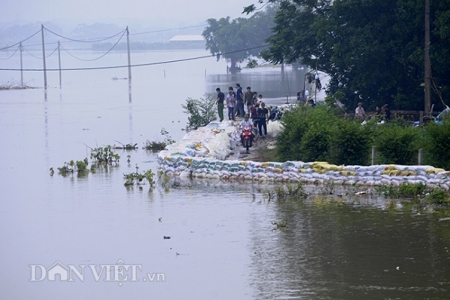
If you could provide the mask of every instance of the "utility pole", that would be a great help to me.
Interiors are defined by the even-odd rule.
[[[59,85],[60,89],[62,85],[62,80],[61,65],[60,49],[60,43],[58,40],[58,54],[59,70]]]
[[[21,41],[19,46],[20,52],[20,60],[21,76],[21,87],[24,87],[23,78],[23,63],[22,54],[23,50],[22,43]]]
[[[130,51],[129,34],[128,26],[126,27],[127,35],[127,45],[128,61],[128,73],[129,85],[131,85],[131,64]]]
[[[44,80],[44,85],[45,91],[47,88],[47,83],[46,66],[46,59],[45,50],[44,33],[44,27],[42,23],[41,25],[41,29],[42,43],[43,61]]]
[[[431,98],[430,90],[431,74],[431,66],[429,53],[430,43],[430,0],[425,0],[425,34],[424,57],[424,79],[425,97],[424,101],[425,107],[424,106],[425,116],[430,116]]]

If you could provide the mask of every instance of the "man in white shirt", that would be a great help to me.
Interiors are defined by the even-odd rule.
[[[360,119],[363,120],[365,120],[366,116],[366,114],[361,102],[359,102],[358,105],[355,110],[355,116]]]
[[[250,143],[250,147],[252,146],[253,136],[254,138],[253,127],[254,129],[253,121],[250,119],[248,114],[245,114],[244,118],[241,122],[240,124],[241,128],[248,127],[252,128],[251,129]],[[243,146],[244,144],[244,136],[242,132],[241,134],[241,140]]]

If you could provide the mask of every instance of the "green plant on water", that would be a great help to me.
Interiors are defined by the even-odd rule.
[[[164,138],[164,140],[162,141],[149,141],[147,140],[145,145],[144,148],[144,149],[154,151],[159,151],[164,150],[166,146],[171,144],[175,143],[175,142],[169,134],[169,133],[166,129],[162,128],[160,133]]]
[[[426,196],[426,198],[430,203],[442,205],[446,205],[446,206],[450,205],[450,197],[449,193],[441,189],[432,189]]]
[[[403,197],[416,197],[424,194],[425,190],[426,190],[426,186],[423,184],[422,183],[412,184],[407,183],[407,184],[400,185],[398,191],[399,195]]]
[[[284,199],[288,197],[292,198],[293,197],[306,197],[307,195],[305,191],[302,183],[297,183],[297,185],[293,185],[289,182],[285,184],[285,186],[281,185],[276,187],[275,189],[275,193],[278,200]]]
[[[98,166],[101,165],[117,165],[119,161],[120,157],[120,156],[112,151],[112,148],[109,144],[108,146],[91,149],[91,153],[90,157]]]
[[[381,185],[383,186],[378,186],[376,189],[377,192],[382,195],[388,197],[394,197],[398,196],[398,189],[391,185]]]
[[[277,199],[283,199],[287,196],[287,192],[285,190],[283,186],[277,186],[275,189],[275,194]]]
[[[286,186],[288,191],[288,195],[293,196],[300,196],[305,197],[306,195],[303,184],[299,182],[297,185],[293,186],[291,183],[287,183]]]
[[[83,161],[77,161],[71,160],[67,163],[66,161],[62,167],[58,167],[58,173],[63,176],[68,176],[66,175],[76,173],[80,176],[86,175],[89,171],[90,170],[86,167],[88,166],[88,161],[86,157]],[[53,168],[50,169],[53,170]]]
[[[276,225],[275,226],[274,230],[280,230],[285,231],[287,227],[287,222],[286,220],[282,220],[277,222],[272,222],[272,225]]]
[[[155,174],[150,170],[139,172],[139,168],[140,167],[136,166],[136,172],[128,173],[124,174],[124,178],[125,182],[124,185],[128,187],[130,186],[139,185],[137,186],[145,185],[147,182],[150,186],[150,188],[154,186],[155,182],[153,178]]]
[[[391,185],[377,186],[376,191],[380,194],[389,197],[407,198],[411,197],[411,198],[423,196],[426,191],[427,191],[427,187],[424,184],[420,183],[414,184],[406,183],[396,187]]]

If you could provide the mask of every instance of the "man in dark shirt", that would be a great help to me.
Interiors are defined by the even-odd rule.
[[[245,94],[245,99],[244,103],[247,107],[247,113],[250,114],[251,114],[251,109],[254,104],[253,101],[253,92],[251,91],[251,87],[247,87],[247,92]]]
[[[223,92],[221,92],[220,88],[217,88],[216,91],[218,95],[216,101],[220,122],[222,122],[224,118],[223,114],[224,106],[224,100],[225,96]]]
[[[265,104],[266,103],[262,102],[260,107],[257,112],[258,116],[258,123],[259,135],[262,136],[263,136],[262,132],[262,128],[264,128],[264,136],[267,136],[267,123],[269,112],[267,108],[266,109]]]
[[[240,117],[243,117],[245,113],[244,108],[244,96],[242,90],[242,89],[239,83],[236,83],[236,105],[236,115]]]

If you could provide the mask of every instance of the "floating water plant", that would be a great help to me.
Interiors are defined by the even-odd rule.
[[[137,143],[133,144],[124,144],[116,140],[116,142],[117,142],[122,146],[115,146],[112,148],[116,149],[131,150],[137,150],[138,148]]]
[[[271,222],[273,223],[271,224],[277,226],[272,230],[280,230],[285,231],[287,227],[287,222],[286,220],[282,220],[277,222]]]
[[[146,182],[152,187],[156,184],[153,178],[155,174],[150,170],[139,172],[139,168],[140,167],[136,166],[136,172],[124,174],[125,183],[124,184],[125,186],[144,185],[146,184]]]
[[[120,157],[120,156],[112,151],[112,148],[109,144],[108,146],[91,149],[91,153],[90,157],[94,160],[97,165],[109,165],[118,164]]]
[[[63,166],[57,168],[60,175],[65,176],[69,174],[77,173],[79,175],[86,175],[89,171],[90,170],[86,167],[88,166],[88,161],[86,157],[83,161],[77,161],[71,160],[69,163],[65,162]],[[50,172],[52,176],[54,172],[53,168],[50,168]]]
[[[149,141],[147,140],[145,145],[144,148],[144,149],[154,151],[159,151],[164,150],[166,146],[171,144],[175,143],[175,142],[169,134],[169,133],[166,129],[162,128],[160,133],[164,138],[164,140],[160,142],[161,141]]]

